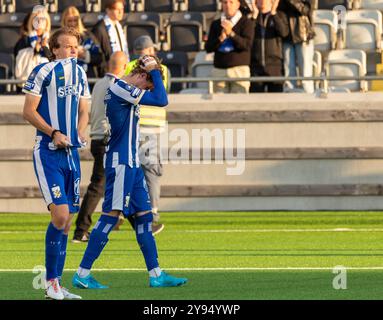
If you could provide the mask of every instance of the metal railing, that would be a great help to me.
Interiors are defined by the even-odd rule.
[[[373,75],[357,77],[353,76],[332,76],[323,75],[319,76],[306,77],[298,76],[293,77],[273,76],[265,76],[245,78],[237,78],[215,77],[175,77],[169,79],[171,84],[176,83],[202,83],[200,82],[208,83],[208,93],[213,93],[213,83],[216,82],[223,82],[221,81],[230,82],[244,81],[257,82],[273,82],[296,81],[315,81],[320,83],[320,87],[326,92],[328,91],[328,82],[331,81],[368,81],[379,80],[383,81],[383,75]],[[23,83],[26,81],[15,79],[0,79],[0,85],[14,85]],[[100,79],[98,78],[89,78],[88,81],[91,85]]]

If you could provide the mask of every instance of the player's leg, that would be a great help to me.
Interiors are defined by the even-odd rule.
[[[98,258],[105,247],[109,240],[108,236],[111,231],[118,221],[119,211],[112,211],[107,214],[102,214],[97,222],[94,227],[90,235],[88,243],[78,270],[75,274],[72,280],[72,286],[83,289],[100,289],[109,288],[106,286],[101,284],[95,280],[91,274],[91,269],[94,263]]]
[[[159,287],[178,286],[186,283],[188,279],[182,278],[176,278],[166,274],[159,266],[156,242],[152,232],[153,215],[151,211],[150,201],[148,193],[147,187],[142,169],[138,167],[137,171],[134,188],[131,195],[129,208],[127,213],[130,214],[134,213],[135,217],[135,226],[136,238],[145,260],[146,266],[149,273],[150,285],[152,287]]]
[[[69,212],[65,190],[64,178],[61,172],[59,165],[61,159],[65,154],[65,152],[48,150],[48,148],[41,148],[40,144],[36,144],[33,154],[33,162],[36,176],[44,199],[51,214],[51,220],[48,226],[45,237],[45,256],[46,278],[46,295],[50,298],[60,300],[64,298],[59,285],[58,278],[58,272],[57,268],[60,253],[62,234],[69,216]]]
[[[61,240],[60,252],[58,260],[57,269],[58,276],[60,287],[65,299],[75,300],[76,299],[81,299],[81,297],[70,292],[67,288],[63,287],[62,278],[66,257],[67,244],[68,240],[68,236],[72,222],[73,215],[79,211],[80,191],[81,171],[79,155],[77,149],[68,150],[66,154],[67,161],[63,161],[61,164],[61,169],[64,175],[65,192],[68,204],[67,206],[68,216],[64,228]]]
[[[125,165],[120,165],[115,168],[106,168],[105,172],[106,182],[105,196],[103,206],[103,210],[104,214],[102,214],[92,230],[86,249],[78,270],[75,274],[72,280],[73,286],[86,289],[95,289],[108,288],[105,286],[100,284],[91,276],[90,272],[94,262],[100,255],[108,241],[108,235],[113,229],[124,206],[124,194],[129,186],[125,187]]]
[[[47,229],[45,239],[45,256],[46,278],[46,298],[50,298],[60,300],[65,299],[59,285],[59,270],[58,272],[62,241],[62,237],[69,215],[68,205],[64,204],[58,205],[52,204],[49,206],[51,213],[51,221]]]

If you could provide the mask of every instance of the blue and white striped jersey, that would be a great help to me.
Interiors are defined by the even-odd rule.
[[[73,58],[67,58],[41,64],[34,68],[23,88],[23,92],[42,97],[41,98],[37,111],[48,124],[55,129],[59,130],[68,137],[71,144],[75,147],[80,147],[81,143],[78,136],[78,111],[80,98],[90,98],[90,94],[86,74],[82,67],[77,64],[77,59]],[[37,129],[37,140],[44,144],[48,144],[52,141],[50,137]]]
[[[146,91],[133,86],[121,79],[116,82],[107,90],[105,98],[106,115],[110,128],[110,136],[108,144],[106,148],[105,161],[105,167],[116,167],[120,164],[125,164],[131,167],[139,167],[138,149],[139,147],[139,104],[142,97]]]

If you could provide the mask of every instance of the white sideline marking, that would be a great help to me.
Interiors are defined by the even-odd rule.
[[[233,267],[221,268],[223,267],[211,268],[208,267],[204,268],[166,268],[166,270],[173,271],[290,271],[305,271],[316,270],[328,270],[332,271],[334,268],[334,266],[330,267],[242,267]],[[95,268],[91,270],[94,271],[146,271],[148,270],[145,268]],[[344,267],[348,270],[383,270],[383,266],[378,267]],[[0,269],[0,272],[32,272],[32,269]],[[79,269],[66,269],[64,271],[76,271]]]
[[[169,233],[261,233],[294,232],[383,232],[383,228],[335,228],[331,229],[219,229],[197,230],[169,230],[165,232]],[[0,234],[41,234],[46,233],[46,231],[0,231]]]

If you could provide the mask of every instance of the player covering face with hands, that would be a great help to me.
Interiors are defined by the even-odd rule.
[[[179,286],[186,283],[187,279],[170,276],[161,269],[158,262],[156,243],[152,233],[152,227],[153,215],[151,211],[150,200],[144,174],[139,162],[139,114],[140,104],[153,106],[164,107],[169,103],[164,86],[162,69],[157,58],[153,56],[144,56],[140,58],[130,74],[115,82],[108,90],[105,97],[106,114],[110,128],[110,137],[106,147],[105,162],[105,170],[106,182],[104,200],[102,208],[103,212],[91,233],[88,244],[79,268],[73,277],[72,282],[74,287],[86,289],[98,289],[107,288],[107,286],[100,284],[90,273],[93,264],[107,244],[109,234],[118,220],[118,216],[122,213],[125,217],[134,216],[136,238],[143,255],[149,275],[149,287],[166,287]]]

